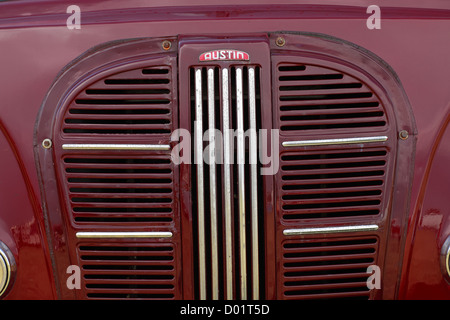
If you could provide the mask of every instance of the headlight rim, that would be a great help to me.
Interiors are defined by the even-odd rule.
[[[447,281],[450,285],[450,235],[449,235],[444,242],[441,248],[440,258],[441,266],[442,271]]]
[[[3,270],[0,274],[0,298],[4,297],[9,291],[12,285],[14,279],[16,268],[15,260],[13,255],[9,248],[0,240],[0,266]]]

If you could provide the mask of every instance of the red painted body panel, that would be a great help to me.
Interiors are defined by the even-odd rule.
[[[410,253],[405,257],[404,270],[404,286],[401,293],[407,299],[433,297],[437,299],[449,299],[449,279],[444,279],[439,264],[436,260],[439,255],[440,249],[450,233],[450,206],[448,198],[448,190],[446,186],[450,180],[450,170],[447,168],[450,160],[450,128],[449,124],[450,118],[448,114],[442,123],[441,130],[437,136],[427,164],[424,177],[412,220],[413,230],[409,235],[408,241]]]
[[[448,75],[450,71],[450,43],[448,39],[450,28],[450,3],[446,1],[404,1],[391,8],[391,1],[379,1],[382,21],[380,30],[369,30],[366,26],[368,1],[347,1],[341,6],[336,6],[333,1],[305,1],[296,5],[256,1],[241,6],[239,1],[225,6],[209,1],[197,1],[188,7],[176,1],[168,7],[165,1],[146,9],[146,1],[104,1],[96,3],[78,1],[81,11],[81,30],[67,30],[67,3],[50,1],[23,1],[0,3],[0,126],[3,134],[0,139],[2,171],[0,189],[0,240],[9,246],[15,255],[18,268],[16,279],[7,299],[56,299],[56,291],[52,276],[50,253],[46,239],[38,179],[33,151],[33,132],[39,109],[54,80],[65,66],[92,47],[113,40],[146,37],[159,37],[195,34],[257,33],[283,30],[317,32],[349,41],[374,53],[391,66],[401,81],[410,102],[416,121],[418,135],[416,147],[414,176],[400,283],[399,299],[450,299],[450,285],[443,277],[439,267],[439,247],[450,233],[450,201],[448,197],[450,146],[450,95]]]
[[[8,299],[50,299],[54,297],[50,261],[47,256],[48,249],[46,245],[43,217],[40,209],[40,205],[32,187],[30,179],[26,171],[17,147],[0,121],[0,147],[2,158],[0,172],[0,202],[2,206],[2,214],[0,220],[0,237],[2,241],[12,252],[17,266],[25,266],[17,270],[14,283],[8,294]]]

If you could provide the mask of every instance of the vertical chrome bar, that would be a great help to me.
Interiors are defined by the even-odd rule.
[[[226,258],[225,265],[226,297],[227,300],[233,300],[233,258],[232,254],[233,250],[232,245],[232,205],[231,182],[231,171],[230,167],[231,163],[231,158],[232,150],[231,152],[230,129],[229,88],[229,74],[228,69],[224,68],[222,71],[222,91],[223,133],[223,139],[224,175],[224,205],[225,227],[225,254]]]
[[[245,151],[244,130],[243,81],[243,75],[242,77],[243,70],[241,66],[236,69],[236,94],[237,132],[237,154],[238,176],[238,197],[239,219],[239,241],[240,263],[240,273],[241,295],[241,299],[243,300],[247,299],[247,277],[246,270],[247,272],[246,261],[246,230],[245,207]]]
[[[248,70],[249,98],[250,143],[249,146],[250,152],[249,158],[251,170],[250,174],[251,194],[251,217],[252,261],[252,291],[254,300],[259,300],[259,266],[258,243],[258,207],[257,194],[258,190],[257,171],[257,138],[256,115],[256,104],[255,81],[255,68],[251,66]]]
[[[217,222],[217,213],[216,176],[216,171],[215,156],[216,151],[215,132],[215,105],[214,82],[214,68],[208,68],[207,85],[208,83],[208,119],[209,141],[209,162],[210,180],[210,208],[211,230],[211,245],[212,289],[212,298],[216,301],[219,297],[219,279],[218,256],[218,245]]]
[[[200,293],[200,300],[206,300],[206,274],[205,229],[204,206],[204,192],[203,169],[203,129],[202,90],[202,69],[196,69],[195,74],[195,96],[196,110],[195,137],[196,141],[195,152],[197,168],[197,192],[198,214],[198,231],[199,253],[199,271]]]

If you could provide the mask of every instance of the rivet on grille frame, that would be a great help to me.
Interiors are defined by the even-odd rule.
[[[171,42],[167,40],[166,40],[162,42],[162,48],[165,50],[170,50],[171,46]]]
[[[286,40],[282,37],[278,37],[276,40],[276,45],[280,47],[282,47],[286,44]]]
[[[399,133],[399,135],[400,139],[404,140],[408,139],[409,135],[408,131],[404,130],[401,130]]]
[[[46,149],[48,149],[52,147],[52,141],[49,139],[44,139],[42,142],[42,146]]]

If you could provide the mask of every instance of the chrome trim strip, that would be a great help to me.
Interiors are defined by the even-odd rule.
[[[258,242],[258,192],[257,169],[257,138],[256,134],[257,130],[256,121],[256,103],[255,80],[255,67],[249,67],[248,70],[249,105],[250,139],[249,147],[250,149],[249,160],[250,164],[251,188],[251,218],[252,262],[252,291],[254,300],[259,300],[259,265]]]
[[[160,144],[161,145],[141,144],[62,144],[62,148],[66,150],[132,150],[159,151],[163,151],[171,149],[170,145]]]
[[[243,81],[243,67],[236,67],[236,98],[237,138],[237,154],[238,176],[238,197],[239,219],[239,241],[240,263],[240,273],[241,295],[240,299],[245,300],[247,299],[247,277],[246,270],[247,272],[246,259],[246,228],[245,205],[245,151],[244,130]]]
[[[77,232],[76,235],[77,238],[82,239],[100,238],[104,239],[109,238],[139,238],[170,238],[173,236],[172,232],[164,232],[160,231],[150,232],[101,232],[96,231],[92,232]]]
[[[287,229],[283,230],[283,235],[288,236],[306,235],[311,234],[339,233],[346,232],[372,231],[378,230],[378,225],[356,225],[352,226],[329,227],[315,228],[311,228],[291,229]]]
[[[231,182],[231,172],[230,168],[231,158],[231,142],[229,132],[230,127],[229,90],[229,76],[228,69],[224,68],[222,71],[222,97],[223,129],[224,134],[223,139],[224,173],[224,205],[225,227],[225,266],[226,298],[228,300],[233,300],[233,255],[232,232],[232,205]]]
[[[375,142],[383,142],[387,141],[388,137],[386,136],[375,136],[373,137],[360,137],[352,138],[330,139],[314,140],[292,141],[286,141],[282,143],[282,147],[292,147],[313,146],[333,145],[346,144],[372,143]]]
[[[215,152],[216,154],[215,133],[215,104],[214,81],[214,68],[208,68],[208,119],[209,141],[209,150],[210,194],[210,208],[211,230],[211,246],[212,290],[212,300],[219,300],[219,278],[218,255],[217,212],[216,205],[217,207],[216,177]]]
[[[197,192],[198,214],[198,219],[199,263],[200,300],[206,300],[206,261],[205,230],[204,207],[204,192],[203,169],[203,126],[202,119],[203,115],[202,100],[202,69],[198,68],[195,73],[195,100],[196,106],[195,149],[195,153],[197,169]]]

